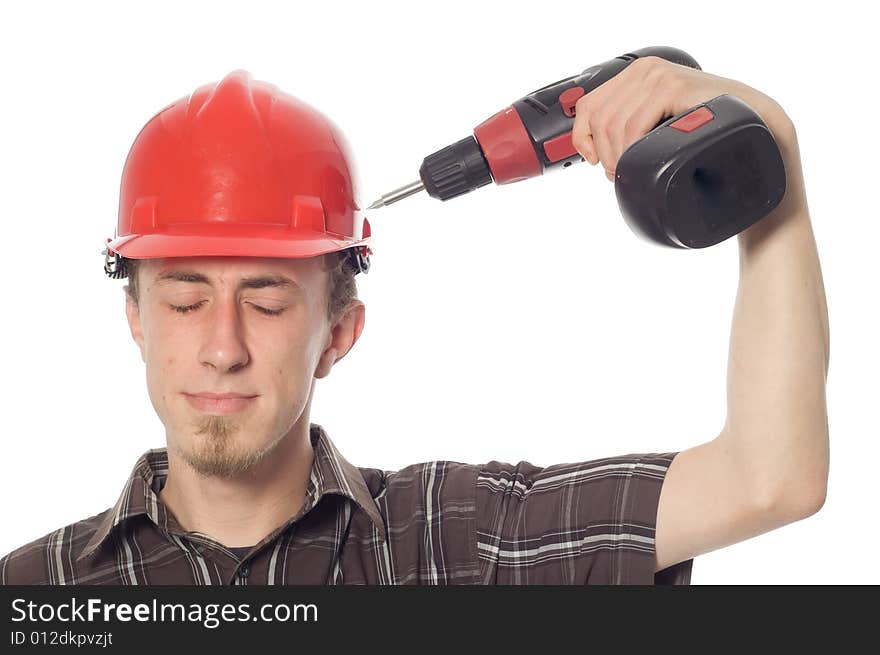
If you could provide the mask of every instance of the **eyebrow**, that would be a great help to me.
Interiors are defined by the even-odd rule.
[[[265,274],[254,277],[243,278],[240,282],[239,288],[250,289],[258,289],[270,287],[277,288],[288,288],[301,291],[301,286],[286,276]],[[156,278],[157,283],[172,281],[195,283],[213,286],[211,280],[203,274],[190,271],[175,270],[160,273]]]

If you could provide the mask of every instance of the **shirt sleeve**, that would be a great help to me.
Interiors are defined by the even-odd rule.
[[[678,452],[627,455],[540,467],[523,460],[516,464],[494,461],[481,465],[476,483],[477,549],[481,583],[505,585],[540,584],[613,584],[617,585],[690,584],[693,559],[685,560],[655,573],[655,532],[660,493],[669,465]]]

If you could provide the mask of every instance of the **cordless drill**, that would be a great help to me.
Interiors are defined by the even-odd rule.
[[[615,171],[615,192],[624,220],[637,235],[663,246],[691,249],[712,246],[748,228],[778,205],[784,196],[786,185],[784,165],[773,135],[755,111],[740,99],[726,93],[672,117],[666,117],[621,155]],[[491,183],[506,184],[541,175],[548,170],[566,167],[583,160],[571,142],[576,102],[641,57],[657,56],[673,63],[701,70],[693,57],[676,48],[656,46],[635,50],[533,91],[478,125],[471,135],[425,157],[419,171],[421,179],[384,195],[368,208],[384,207],[425,189],[430,196],[446,201]]]

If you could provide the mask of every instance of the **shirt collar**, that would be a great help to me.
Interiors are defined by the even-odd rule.
[[[159,527],[167,530],[169,521],[174,522],[158,495],[168,474],[167,448],[147,450],[137,461],[116,503],[107,513],[76,560],[81,560],[96,550],[119,525],[137,516],[146,515]],[[377,506],[360,470],[345,459],[333,443],[322,426],[312,423],[310,427],[310,438],[315,453],[305,500],[307,511],[316,505],[325,494],[339,494],[352,500],[369,516],[383,541],[387,538],[385,525]]]

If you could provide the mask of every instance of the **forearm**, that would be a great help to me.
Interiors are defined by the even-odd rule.
[[[744,482],[756,499],[797,514],[809,514],[824,502],[829,460],[828,431],[825,390],[829,357],[829,328],[823,280],[806,201],[797,140],[792,127],[791,138],[777,138],[786,164],[787,192],[783,202],[769,215],[738,236],[740,273],[730,340],[727,386],[727,418],[721,438],[742,467]]]

